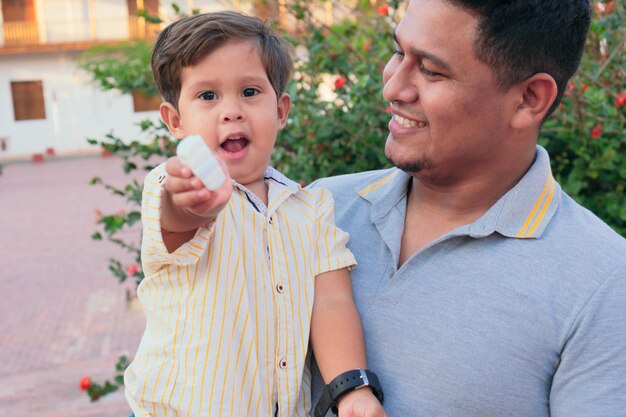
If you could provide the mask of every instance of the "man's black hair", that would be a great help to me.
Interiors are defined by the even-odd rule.
[[[443,0],[451,4],[464,9],[478,16],[480,22],[474,42],[474,49],[477,59],[487,65],[494,71],[499,86],[505,89],[537,73],[546,73],[552,76],[556,82],[558,89],[557,96],[548,113],[551,114],[560,102],[568,81],[578,68],[582,55],[591,19],[591,6],[588,0]]]

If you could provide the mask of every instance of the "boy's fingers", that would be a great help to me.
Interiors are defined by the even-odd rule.
[[[182,162],[178,157],[170,157],[166,163],[165,168],[168,176],[172,176],[184,178],[189,178],[193,175],[191,170],[185,165]]]
[[[196,211],[195,208],[200,205],[205,204],[211,199],[211,192],[205,188],[198,190],[192,189],[192,190],[175,193],[171,193],[172,202],[177,206],[190,208],[194,211]]]

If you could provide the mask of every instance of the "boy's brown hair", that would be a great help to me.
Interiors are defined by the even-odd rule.
[[[279,98],[284,91],[293,67],[290,44],[279,38],[269,26],[261,19],[230,11],[224,11],[190,16],[177,21],[169,25],[159,34],[152,52],[151,65],[157,87],[164,100],[177,108],[181,89],[181,77],[182,69],[193,65],[224,43],[235,40],[251,40],[257,43],[258,50],[269,80]]]

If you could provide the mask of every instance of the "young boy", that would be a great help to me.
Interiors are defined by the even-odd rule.
[[[133,362],[125,373],[126,396],[135,416],[307,416],[311,408],[310,379],[307,356],[309,338],[325,382],[352,375],[345,385],[354,384],[354,368],[367,368],[359,318],[353,302],[347,269],[356,262],[345,246],[348,236],[333,225],[333,200],[323,189],[306,190],[268,166],[278,130],[285,126],[290,107],[290,97],[283,92],[293,66],[288,47],[261,20],[229,11],[192,16],[171,24],[159,35],[152,54],[152,67],[158,88],[165,101],[159,109],[163,120],[176,139],[199,134],[220,162],[226,180],[217,190],[210,190],[175,156],[152,171],[146,178],[142,206],[143,237],[142,258],[145,277],[136,292],[146,314],[146,329]],[[385,416],[375,378],[372,387],[341,393],[329,387],[327,399],[339,399],[340,416]]]

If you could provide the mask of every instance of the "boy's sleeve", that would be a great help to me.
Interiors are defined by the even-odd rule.
[[[351,269],[356,266],[356,261],[351,251],[346,247],[349,237],[348,233],[337,227],[334,222],[334,201],[330,192],[323,188],[318,187],[314,190],[318,193],[316,212],[316,227],[317,231],[316,250],[316,260],[314,268],[314,275],[316,276],[322,273],[347,267]]]
[[[169,254],[164,244],[161,229],[161,198],[166,177],[165,164],[161,164],[152,170],[145,178],[142,199],[141,213],[143,232],[141,251],[142,267],[146,276],[151,275],[168,266],[173,265],[186,266],[197,262],[203,253],[207,250],[210,238],[214,227],[215,221],[200,227],[192,239],[178,248],[175,252]]]

